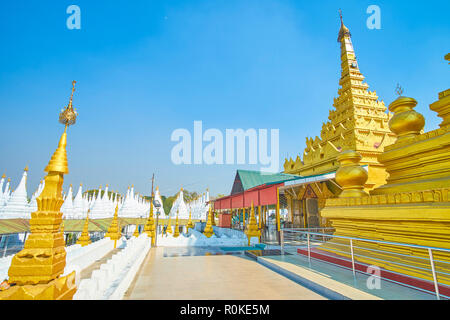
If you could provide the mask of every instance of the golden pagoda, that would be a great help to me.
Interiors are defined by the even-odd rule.
[[[188,222],[186,226],[187,231],[190,229],[188,228],[192,228],[193,230],[194,226],[191,218],[191,207],[189,210],[189,218]]]
[[[72,81],[72,91],[68,106],[62,110],[58,121],[66,126],[61,137],[58,146],[45,170],[47,174],[43,191],[37,198],[38,211],[31,213],[30,226],[31,233],[24,243],[24,249],[17,253],[12,259],[8,273],[9,277],[8,283],[13,285],[0,293],[0,300],[71,300],[76,291],[75,280],[75,272],[61,278],[66,264],[66,255],[64,238],[61,232],[62,214],[60,210],[63,203],[62,190],[64,175],[69,173],[66,149],[67,141],[67,128],[76,122],[77,113],[72,104],[73,95],[76,81]]]
[[[298,156],[295,161],[286,159],[284,166],[284,172],[306,176],[319,174],[337,170],[339,164],[336,158],[343,149],[353,149],[362,155],[361,165],[368,164],[369,177],[365,187],[370,189],[385,182],[386,176],[384,168],[377,160],[377,156],[383,152],[385,146],[394,142],[395,136],[389,129],[388,125],[391,115],[386,113],[386,108],[383,101],[378,101],[378,97],[375,91],[369,91],[368,83],[363,83],[364,77],[360,71],[354,50],[349,29],[345,25],[340,14],[341,24],[338,36],[338,41],[341,46],[341,77],[339,83],[338,97],[334,99],[333,105],[335,109],[329,112],[329,121],[323,123],[320,137],[306,138],[306,148],[303,154],[303,161]]]
[[[80,244],[81,246],[85,246],[91,244],[92,242],[89,235],[89,214],[90,210],[88,210],[84,225],[82,233],[78,239],[77,238],[76,244]]]
[[[152,198],[150,205],[150,209],[149,216],[146,223],[144,227],[144,232],[149,236],[147,237],[151,237],[151,242],[153,247],[155,245],[156,235],[156,229],[154,221],[153,212],[153,195]]]
[[[251,210],[249,219],[248,223],[244,232],[247,236],[248,240],[248,244],[250,247],[250,241],[251,237],[257,237],[259,238],[261,234],[261,232],[258,228],[258,227],[255,216],[253,202],[252,202],[251,206]]]
[[[206,237],[210,238],[214,233],[213,227],[212,224],[212,213],[211,208],[210,206],[209,210],[207,222],[204,230],[203,233]]]
[[[443,120],[439,128],[423,134],[424,117],[413,109],[418,102],[411,97],[400,96],[389,105],[389,110],[395,113],[388,124],[397,137],[395,143],[385,147],[384,152],[378,156],[379,162],[385,166],[389,176],[387,183],[372,190],[367,194],[361,192],[342,194],[338,199],[328,199],[321,214],[330,220],[338,235],[372,239],[450,249],[450,92],[450,88],[439,93],[438,100],[430,105],[430,109],[436,112]],[[428,251],[418,248],[394,247],[383,244],[358,243],[355,254],[362,254],[367,257],[356,256],[356,260],[380,266],[379,258],[385,261],[381,267],[429,280],[433,280],[429,272],[396,264],[400,261],[404,264],[420,267],[429,267]],[[360,169],[353,171],[340,171],[348,160],[343,154],[341,159],[342,167],[337,173],[337,178],[344,188],[351,189],[361,188],[366,177],[362,175]],[[450,262],[450,254],[436,250],[434,254],[436,271],[448,273],[446,266],[438,261]],[[425,258],[425,260],[404,257],[400,259],[394,255],[370,251],[370,257],[365,252],[370,249],[379,249]],[[333,239],[323,247],[330,251],[336,251],[339,241]],[[450,276],[440,272],[438,281],[450,285]],[[353,161],[354,168],[358,166],[357,161]],[[349,151],[347,155],[357,156]]]
[[[114,215],[110,226],[107,231],[107,232],[104,237],[107,238],[111,238],[109,239],[114,240],[114,248],[116,248],[117,239],[118,241],[121,237],[121,233],[119,228],[118,217],[118,204],[117,202]]]
[[[179,228],[178,210],[177,208],[177,213],[176,220],[175,229],[173,234],[173,238],[174,236],[175,238],[179,236],[180,235]]]
[[[319,213],[324,206],[326,199],[337,197],[341,191],[340,186],[335,182],[333,174],[339,168],[338,155],[344,150],[354,150],[362,156],[361,162],[368,172],[368,178],[364,186],[367,191],[385,183],[387,176],[384,166],[376,158],[383,152],[385,147],[395,141],[395,134],[390,131],[388,123],[392,115],[387,113],[385,103],[378,100],[377,92],[368,90],[368,84],[363,82],[365,78],[360,71],[351,39],[350,31],[344,24],[340,13],[341,26],[338,35],[341,51],[341,76],[339,82],[338,96],[333,101],[333,110],[329,111],[328,121],[322,124],[320,137],[306,138],[306,146],[301,157],[286,159],[284,165],[284,173],[300,175],[315,181],[305,182],[280,188],[280,193],[286,197],[291,222],[294,227],[314,227],[327,226],[328,222],[321,217]]]

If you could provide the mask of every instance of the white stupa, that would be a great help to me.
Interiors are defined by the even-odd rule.
[[[63,219],[73,219],[74,211],[73,200],[73,196],[72,183],[69,187],[69,189],[64,202],[60,210],[63,214]]]
[[[28,205],[28,201],[26,187],[26,183],[27,177],[28,167],[26,167],[23,174],[22,178],[17,188],[12,194],[8,200],[5,206],[0,209],[0,219],[10,219],[19,218],[30,219],[31,217],[30,213],[31,213],[30,209]]]
[[[85,199],[83,198],[82,189],[82,184],[80,184],[76,195],[73,202],[73,213],[72,215],[73,219],[82,219],[82,217],[86,215],[87,211],[87,209],[85,205]]]
[[[121,217],[127,217],[131,218],[139,217],[139,213],[136,202],[135,203],[134,189],[134,185],[130,188],[132,189],[128,188],[126,196],[122,206],[117,214]]]
[[[204,193],[200,196],[193,200],[187,204],[188,210],[189,211],[190,209],[192,219],[197,219],[201,220],[206,221],[209,209],[209,190],[207,189],[206,193]]]
[[[180,192],[179,192],[177,197],[173,204],[171,209],[169,215],[172,218],[176,218],[177,212],[178,209],[178,215],[179,219],[189,219],[189,212],[187,207],[184,201],[183,188],[181,188]]]
[[[112,209],[113,204],[110,200],[108,192],[109,187],[110,186],[106,185],[106,188],[102,197],[101,192],[101,187],[100,187],[98,195],[91,209],[90,213],[90,217],[93,219],[99,219],[110,218],[112,217],[114,213],[113,208]]]
[[[3,197],[3,206],[6,206],[6,204],[8,201],[10,197],[11,192],[10,187],[10,182],[11,180],[12,179],[8,178],[7,183],[4,190]]]
[[[0,208],[4,205],[6,201],[5,202],[3,188],[5,180],[5,175],[4,173],[0,181]]]
[[[159,212],[161,217],[165,217],[164,205],[159,191],[159,187],[157,185],[155,193],[154,200],[155,201],[159,202],[161,206],[159,209]],[[154,214],[156,214],[156,210],[154,210]]]

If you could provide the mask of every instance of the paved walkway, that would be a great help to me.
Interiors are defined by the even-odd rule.
[[[164,247],[151,248],[140,269],[125,295],[124,299],[141,300],[185,299],[190,300],[247,300],[251,299],[262,300],[274,299],[279,300],[296,299],[325,299],[325,298],[272,271],[250,259],[232,255],[192,256],[163,257]]]

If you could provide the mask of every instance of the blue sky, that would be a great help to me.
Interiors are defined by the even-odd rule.
[[[339,45],[336,40],[339,28],[338,8],[342,9],[345,23],[350,30],[360,68],[370,86],[387,105],[395,99],[395,88],[398,81],[404,88],[404,95],[414,97],[419,103],[416,109],[426,117],[426,131],[439,127],[440,119],[427,106],[436,100],[438,92],[449,88],[449,67],[442,57],[449,52],[450,34],[450,1],[370,1],[219,0],[187,1],[51,1],[17,0],[0,3],[0,32],[1,36],[0,65],[0,169],[11,178],[15,189],[25,165],[29,164],[28,194],[35,190],[63,129],[57,121],[59,111],[67,104],[72,80],[78,80],[74,103],[79,113],[77,125],[70,127],[68,139],[69,173],[65,179],[65,190],[71,182],[76,186],[81,182],[88,188],[109,184],[110,188],[123,192],[132,183],[140,193],[148,194],[153,171],[162,194],[172,195],[182,186],[189,190],[202,191],[209,186],[212,195],[230,192],[236,168],[259,169],[259,165],[185,165],[177,166],[171,163],[170,152],[175,143],[169,140],[172,131],[180,127],[193,131],[193,120],[202,120],[204,129],[249,128],[280,129],[280,171],[286,155],[294,157],[303,152],[306,137],[319,135],[322,124],[326,120],[337,92],[340,73]],[[71,3],[81,7],[81,30],[68,30],[66,9]],[[381,10],[381,31],[366,28],[367,6],[377,4]]]

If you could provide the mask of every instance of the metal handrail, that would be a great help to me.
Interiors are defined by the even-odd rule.
[[[283,228],[280,233],[281,239],[281,249],[284,250],[284,241],[285,237],[284,233],[293,233],[306,234],[308,258],[309,263],[311,260],[311,250],[310,239],[311,235],[322,236],[322,240],[325,237],[345,239],[349,240],[353,275],[355,276],[356,271],[355,266],[355,258],[353,241],[371,242],[372,243],[412,248],[420,249],[428,251],[429,260],[421,257],[416,257],[424,260],[428,260],[430,264],[435,291],[436,299],[440,300],[439,285],[437,278],[437,273],[444,274],[448,274],[445,272],[435,270],[435,260],[433,257],[433,250],[445,252],[450,252],[450,249],[444,248],[425,246],[403,243],[361,238],[335,235],[323,233],[309,231],[319,229],[324,230],[333,228]],[[414,267],[414,268],[428,271],[429,270],[419,267]],[[401,265],[408,266],[401,263],[393,262],[393,263]],[[357,254],[356,256],[369,257],[363,255]],[[402,255],[404,254],[392,252],[395,254]],[[381,260],[374,257],[370,257],[376,260]],[[382,251],[374,249],[375,251],[382,252]],[[449,264],[443,261],[437,261]]]
[[[342,236],[327,234],[318,233],[306,231],[303,232],[305,233],[315,235],[325,236],[332,237],[347,239],[369,242],[387,244],[395,245],[400,246],[410,247],[424,249],[428,250],[429,249],[450,252],[450,249],[435,247],[423,246],[411,244],[402,243],[385,241],[379,240],[367,239],[352,237]],[[288,229],[281,229],[282,232],[288,231],[297,232],[302,232],[304,231],[299,231]]]

